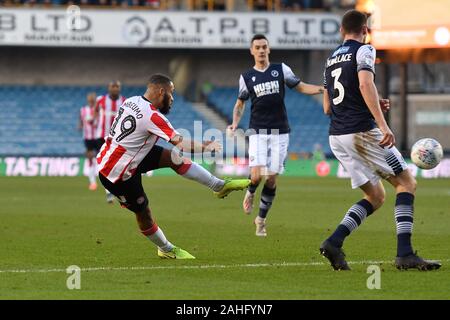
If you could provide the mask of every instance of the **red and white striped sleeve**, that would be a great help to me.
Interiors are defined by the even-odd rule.
[[[153,112],[150,117],[147,130],[151,133],[154,134],[167,141],[169,141],[174,137],[179,134],[173,127],[170,123],[168,119],[163,115],[158,112]]]

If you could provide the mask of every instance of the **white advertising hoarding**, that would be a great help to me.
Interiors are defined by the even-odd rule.
[[[72,6],[76,10],[54,9],[0,9],[0,45],[41,46],[118,47],[184,48],[202,48],[241,49],[249,47],[249,41],[254,34],[263,33],[268,37],[272,48],[281,49],[332,49],[340,43],[339,24],[340,17],[334,14],[320,13],[284,13],[186,12],[127,10],[106,10],[76,9],[79,7]]]

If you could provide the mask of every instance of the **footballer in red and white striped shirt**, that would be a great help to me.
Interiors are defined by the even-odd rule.
[[[119,108],[125,100],[125,97],[120,95],[121,89],[121,83],[118,81],[111,81],[108,86],[108,94],[97,97],[96,110],[95,116],[97,120],[97,128],[96,132],[97,138],[105,138],[108,134],[114,119],[116,115]]]
[[[105,141],[105,137],[108,135],[113,121],[121,104],[125,101],[125,97],[121,96],[121,85],[120,81],[115,81],[111,81],[108,85],[108,93],[104,95],[97,97],[97,99],[94,116],[96,125],[96,136],[98,148],[99,150]],[[114,196],[106,189],[106,200],[109,204],[113,202]]]
[[[182,158],[177,152],[155,145],[158,139],[164,139],[184,151],[220,151],[221,145],[214,141],[197,142],[185,139],[176,131],[165,116],[171,109],[173,101],[174,84],[167,76],[156,74],[149,78],[146,93],[142,96],[135,96],[127,99],[120,107],[105,142],[97,156],[97,162],[99,166],[99,178],[105,188],[118,198],[122,206],[134,212],[141,232],[158,247],[158,254],[161,258],[194,259],[192,255],[170,243],[155,222],[148,205],[148,200],[143,188],[141,178],[142,174],[155,169],[169,167],[181,176],[198,182],[213,190],[217,197],[222,198],[232,191],[245,189],[250,183],[249,179],[233,180],[223,180],[216,177],[199,165],[186,158]]]
[[[86,150],[86,156],[89,166],[88,173],[89,183],[90,181],[89,188],[91,190],[97,190],[96,177],[96,165],[94,160],[95,156],[99,150],[99,146],[96,137],[96,127],[94,115],[95,111],[96,101],[96,94],[93,92],[87,95],[87,102],[88,104],[80,109],[79,128],[82,132],[84,143]]]

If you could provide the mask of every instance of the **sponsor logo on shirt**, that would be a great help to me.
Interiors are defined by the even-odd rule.
[[[346,53],[351,48],[348,46],[344,46],[339,48],[332,54],[332,57],[334,57],[340,54]]]
[[[279,82],[277,81],[271,81],[263,83],[253,86],[253,89],[257,97],[259,97],[272,94],[279,93]]]

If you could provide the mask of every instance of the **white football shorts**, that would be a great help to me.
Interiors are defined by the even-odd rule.
[[[268,170],[267,174],[282,174],[284,171],[284,167],[287,156],[289,141],[289,133],[284,134],[255,134],[249,136],[249,167],[263,166]]]
[[[382,131],[377,128],[364,132],[342,135],[330,135],[329,139],[331,150],[347,172],[349,173],[351,178],[352,188],[357,188],[365,184],[370,181],[374,186],[381,178],[386,179],[399,174],[407,168],[407,164],[396,147],[386,148],[379,147],[379,143],[383,136]]]

